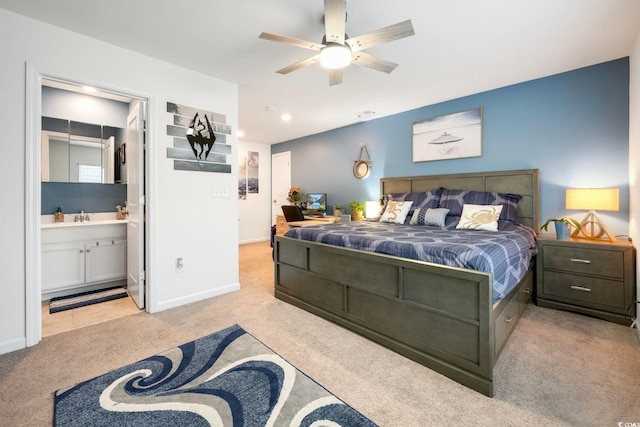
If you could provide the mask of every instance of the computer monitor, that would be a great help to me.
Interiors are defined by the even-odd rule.
[[[307,203],[306,208],[309,210],[315,210],[321,212],[326,212],[327,200],[327,193],[307,193]]]

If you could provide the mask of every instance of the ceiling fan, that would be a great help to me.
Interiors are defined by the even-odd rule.
[[[345,31],[347,14],[345,0],[324,0],[324,14],[325,34],[321,43],[316,43],[272,34],[264,32],[260,34],[259,38],[292,45],[319,52],[313,56],[278,70],[276,72],[280,74],[286,74],[304,67],[320,62],[324,67],[329,69],[329,85],[334,85],[342,83],[343,77],[343,68],[352,62],[389,74],[399,65],[364,52],[363,50],[385,43],[407,37],[415,34],[412,24],[410,20],[405,21],[370,32],[356,37],[348,38]]]

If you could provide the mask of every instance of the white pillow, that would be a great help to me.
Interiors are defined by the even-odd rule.
[[[445,226],[445,222],[449,209],[445,208],[423,208],[415,210],[409,224],[416,225],[427,225],[443,227]]]
[[[459,222],[456,228],[459,229],[471,229],[478,230],[497,231],[498,227],[498,222],[503,206],[501,205],[482,205],[464,204]]]
[[[414,201],[388,201],[387,205],[380,219],[381,222],[387,222],[400,224],[404,224],[405,220],[410,209]]]

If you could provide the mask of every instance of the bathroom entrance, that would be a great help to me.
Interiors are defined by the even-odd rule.
[[[36,343],[42,335],[42,319],[45,315],[45,309],[39,310],[42,316],[29,316],[31,305],[51,298],[124,285],[134,303],[123,309],[121,304],[112,311],[106,302],[94,312],[99,314],[96,321],[106,312],[106,319],[117,317],[116,311],[125,315],[146,307],[145,270],[145,156],[144,141],[148,100],[142,97],[99,88],[88,88],[82,84],[40,75],[39,99],[33,100],[41,107],[34,134],[42,133],[38,143],[40,161],[35,161],[33,166],[41,180],[39,193],[34,204],[34,217],[40,236],[31,252],[40,251],[40,286],[32,286],[40,293],[27,301],[27,329],[32,331]],[[83,312],[84,321],[92,309],[88,307]]]

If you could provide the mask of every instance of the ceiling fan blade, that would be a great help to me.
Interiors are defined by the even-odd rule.
[[[329,82],[330,86],[341,84],[343,81],[343,69],[329,69]]]
[[[272,41],[288,44],[307,49],[319,51],[325,46],[323,44],[306,41],[283,36],[280,36],[264,32],[260,34],[259,38]]]
[[[355,37],[351,38],[345,41],[351,48],[353,53],[376,46],[385,43],[414,35],[415,32],[410,19],[393,25],[389,26]]]
[[[288,66],[276,71],[276,73],[283,74],[287,74],[291,72],[295,71],[301,68],[317,63],[321,59],[319,54],[312,57],[303,60]]]
[[[324,13],[326,42],[330,42],[344,44],[345,40],[346,10],[346,0],[325,0],[324,5],[325,9]]]
[[[353,63],[368,67],[378,71],[384,72],[388,74],[392,72],[398,65],[398,64],[379,58],[364,52],[357,52],[352,55],[352,63]]]

